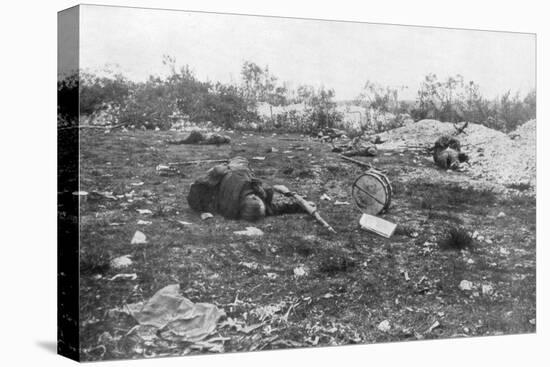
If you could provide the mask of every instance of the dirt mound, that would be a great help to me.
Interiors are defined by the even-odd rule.
[[[528,185],[535,189],[536,181],[536,120],[532,120],[520,126],[516,131],[508,135],[478,124],[469,123],[463,134],[458,135],[461,142],[463,149],[470,157],[470,163],[469,174],[476,178],[495,182],[504,185]],[[436,139],[445,134],[453,134],[456,130],[452,123],[442,122],[435,120],[422,120],[416,123],[408,125],[380,134],[383,144],[379,145],[379,149],[404,149],[415,146],[429,146],[434,143]]]

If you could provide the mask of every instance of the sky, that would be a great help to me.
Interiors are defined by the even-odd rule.
[[[239,82],[242,63],[249,60],[261,66],[268,65],[271,72],[281,81],[286,81],[291,88],[303,84],[335,89],[337,100],[354,99],[367,81],[394,87],[408,87],[399,96],[405,99],[414,99],[421,82],[428,73],[434,73],[441,79],[461,73],[467,82],[472,80],[479,84],[484,95],[492,98],[508,91],[525,93],[534,88],[536,80],[535,69],[535,34],[481,31],[347,22],[266,17],[84,5],[80,10],[80,68],[100,71],[108,65],[134,80],[143,80],[149,75],[162,75],[166,70],[162,63],[163,55],[175,57],[177,66],[189,65],[200,80],[227,82]]]

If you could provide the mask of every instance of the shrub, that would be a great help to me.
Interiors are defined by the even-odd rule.
[[[473,247],[473,239],[471,235],[463,228],[457,227],[453,227],[449,229],[446,235],[440,243],[443,249],[447,249],[460,250]]]
[[[57,103],[58,127],[64,127],[76,123],[78,120],[79,78],[77,72],[65,76],[57,81]]]

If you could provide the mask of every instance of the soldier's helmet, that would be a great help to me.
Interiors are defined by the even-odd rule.
[[[241,202],[240,207],[240,218],[249,221],[256,221],[265,217],[266,213],[266,209],[265,204],[261,198],[253,194],[249,194],[244,197]]]

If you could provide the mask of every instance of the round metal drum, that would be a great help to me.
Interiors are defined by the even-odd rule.
[[[384,211],[388,210],[389,206],[390,206],[393,193],[393,189],[389,180],[387,176],[381,172],[380,171],[372,170],[371,172],[376,174],[385,182],[388,193],[385,208],[384,206]]]
[[[365,213],[373,215],[376,215],[383,211],[388,209],[391,201],[392,188],[388,179],[385,175],[378,171],[373,170],[369,170],[355,180],[352,187],[352,195],[357,206]]]

